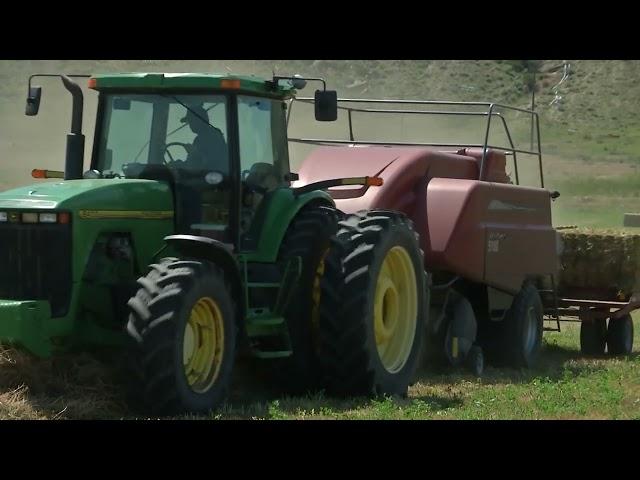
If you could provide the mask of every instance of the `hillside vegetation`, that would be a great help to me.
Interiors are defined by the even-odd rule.
[[[620,225],[624,210],[640,211],[636,183],[640,154],[640,82],[640,61],[540,60],[456,60],[452,61],[410,60],[255,60],[199,61],[159,60],[48,61],[0,61],[0,188],[4,189],[31,181],[27,174],[35,167],[62,168],[66,135],[70,116],[70,99],[58,81],[45,78],[41,114],[37,117],[24,117],[24,107],[27,77],[38,72],[92,73],[134,71],[189,72],[224,72],[269,77],[274,73],[298,73],[326,78],[330,88],[337,88],[341,97],[366,98],[492,101],[526,108],[530,106],[535,73],[535,105],[541,116],[541,140],[545,161],[546,186],[560,190],[563,196],[555,205],[554,213],[560,223],[583,221],[587,224]],[[86,91],[85,129],[90,147],[95,111],[95,92]],[[529,123],[515,126],[522,145],[528,147]],[[595,211],[597,220],[590,219],[584,208]],[[301,93],[309,96],[316,87],[312,85]],[[532,184],[537,171],[530,168],[532,177],[525,179]],[[607,208],[610,199],[616,206],[615,212]],[[423,134],[430,141],[431,129]]]

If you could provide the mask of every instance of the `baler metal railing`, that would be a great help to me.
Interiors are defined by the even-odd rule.
[[[495,103],[483,102],[439,101],[417,100],[360,99],[338,98],[338,110],[347,111],[348,118],[349,140],[313,138],[289,138],[289,142],[310,144],[329,145],[351,144],[358,145],[428,146],[443,148],[451,147],[474,148],[482,148],[483,152],[478,180],[483,180],[485,172],[485,160],[489,149],[503,150],[507,155],[513,156],[516,184],[520,184],[517,159],[517,154],[537,156],[539,165],[540,185],[544,189],[544,182],[538,113],[531,110]],[[353,127],[353,112],[381,114],[390,114],[468,116],[482,116],[487,117],[484,134],[484,141],[480,143],[472,143],[406,142],[367,140],[356,140]],[[532,127],[535,131],[537,140],[537,150],[533,150],[533,142],[530,150],[516,148],[508,125],[504,116],[495,109],[500,109],[523,113],[531,116]],[[347,106],[343,104],[359,104],[389,105],[450,106],[485,107],[486,111],[423,110],[414,110],[391,108],[368,108]],[[488,144],[491,131],[491,121],[494,116],[500,119],[505,134],[509,142],[508,146]],[[314,98],[302,97],[291,101],[288,113],[287,121],[288,125],[295,102],[314,104]]]

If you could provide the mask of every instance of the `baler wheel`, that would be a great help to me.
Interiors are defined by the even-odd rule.
[[[466,360],[467,365],[472,374],[476,377],[481,377],[484,370],[484,357],[483,352],[480,346],[474,345],[470,349],[468,354]]]
[[[543,329],[543,307],[538,291],[532,283],[527,282],[514,298],[512,304],[505,317],[501,326],[503,335],[499,354],[502,356],[503,362],[512,367],[519,368],[532,368],[538,359],[541,348]]]
[[[584,355],[595,356],[599,356],[604,355],[607,337],[607,330],[606,319],[602,318],[589,321],[584,319],[581,323],[580,336],[580,343],[581,351]]]
[[[357,213],[340,222],[338,232],[332,240],[330,252],[325,262],[325,273],[321,283],[322,299],[320,310],[320,348],[327,392],[338,395],[405,395],[412,380],[423,343],[427,312],[426,307],[426,276],[423,268],[423,255],[411,221],[402,214],[377,210]]]
[[[634,334],[633,321],[631,315],[626,315],[618,319],[610,319],[609,322],[607,334],[607,350],[609,354],[613,356],[622,355],[628,355],[632,353],[633,347],[633,340]]]
[[[132,345],[130,352],[130,386],[129,395],[135,408],[151,414],[170,415],[185,413],[204,413],[219,406],[224,401],[229,387],[235,356],[236,330],[234,301],[221,269],[206,261],[186,261],[170,258],[150,266],[148,274],[137,281],[141,287],[128,303],[130,312],[127,329]]]

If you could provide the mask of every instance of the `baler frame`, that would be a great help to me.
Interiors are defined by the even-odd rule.
[[[338,110],[347,111],[348,117],[349,140],[312,138],[289,138],[289,142],[324,145],[381,145],[404,146],[454,147],[467,148],[481,148],[483,152],[478,180],[483,180],[485,175],[485,160],[489,149],[502,150],[508,156],[513,156],[515,180],[515,185],[520,185],[517,160],[517,154],[530,155],[538,157],[540,181],[540,187],[544,189],[544,178],[542,166],[542,156],[538,113],[531,110],[490,102],[439,101],[417,100],[338,98]],[[466,116],[483,116],[487,118],[484,133],[484,141],[480,143],[447,143],[425,142],[402,142],[380,141],[356,140],[353,128],[353,112],[381,114],[396,114]],[[503,109],[530,115],[532,124],[531,150],[518,149],[514,144],[510,129],[504,116],[497,109]],[[414,110],[387,108],[364,108],[341,105],[355,103],[381,105],[392,105],[396,104],[405,105],[450,106],[485,107],[485,111],[418,110]],[[491,121],[494,116],[499,118],[509,142],[509,146],[495,145],[489,144],[489,136],[491,132]],[[291,100],[287,118],[288,125],[294,103],[298,102],[314,104],[314,98],[306,97],[302,97]],[[537,150],[533,150],[534,136],[536,140]]]

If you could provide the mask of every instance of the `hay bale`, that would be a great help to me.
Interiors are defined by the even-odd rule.
[[[640,292],[640,234],[633,233],[622,230],[602,230],[576,227],[557,230],[562,245],[559,251],[561,265],[560,272],[559,286],[561,290],[571,287],[581,288],[616,289],[626,296],[630,295],[635,292]]]

